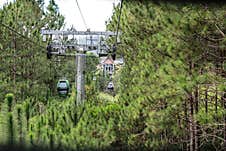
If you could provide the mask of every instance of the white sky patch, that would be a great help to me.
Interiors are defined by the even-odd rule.
[[[92,31],[101,31],[106,30],[105,21],[107,21],[111,16],[113,12],[113,3],[118,4],[119,0],[78,0],[80,7],[88,27]],[[56,0],[57,5],[58,4],[61,14],[65,16],[66,28],[70,28],[72,24],[76,30],[86,30],[85,26],[83,22],[77,6],[76,4],[76,0]],[[7,2],[13,1],[15,0],[0,0],[0,8]],[[45,0],[46,4],[50,0]]]
[[[8,3],[14,0],[0,0],[0,8],[2,8],[2,6],[8,2]]]

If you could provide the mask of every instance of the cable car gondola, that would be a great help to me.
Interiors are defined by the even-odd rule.
[[[112,91],[114,90],[114,85],[112,81],[110,81],[107,86],[107,90]]]
[[[67,96],[69,92],[70,88],[70,86],[69,81],[65,79],[62,79],[58,81],[57,86],[57,90],[59,95],[62,96]]]

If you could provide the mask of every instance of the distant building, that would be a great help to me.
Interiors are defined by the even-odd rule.
[[[104,74],[104,76],[110,75],[111,76],[113,74],[115,66],[114,63],[114,61],[111,56],[108,56],[102,63],[103,70]]]
[[[102,68],[104,76],[108,76],[106,75],[112,76],[116,69],[116,67],[118,68],[124,64],[124,62],[123,58],[118,58],[120,59],[113,60],[111,56],[107,56],[109,57],[104,57],[100,58],[101,67],[100,64],[98,67],[99,69],[100,67]]]

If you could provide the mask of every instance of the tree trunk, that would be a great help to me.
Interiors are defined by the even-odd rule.
[[[208,113],[208,86],[206,86],[205,95],[205,111],[207,115]]]
[[[189,90],[192,92],[190,92],[188,100],[189,100],[189,132],[190,140],[189,147],[190,151],[193,151],[195,147],[194,138],[195,133],[194,130],[194,99],[192,91],[194,90]],[[190,68],[189,73],[190,77],[192,77],[194,67],[194,63],[193,63],[191,58],[193,57],[190,57],[189,66],[189,70]]]
[[[217,116],[218,110],[218,93],[217,86],[216,84],[215,97],[215,112]],[[216,119],[217,121],[219,120],[217,119]]]
[[[194,141],[195,141],[194,144],[195,142],[194,146],[194,150],[197,151],[198,151],[199,145],[199,129],[198,131],[199,127],[199,124],[195,119],[194,124],[194,138],[195,136]],[[195,114],[198,114],[199,110],[199,91],[197,86],[195,89],[194,97],[195,107]]]
[[[224,146],[223,147],[225,151],[226,149],[226,113],[224,113]],[[222,98],[222,100],[224,107],[223,105],[225,111],[226,109],[226,90],[224,90]]]
[[[189,126],[190,140],[190,144],[189,145],[190,151],[193,151],[194,149],[194,121],[193,117],[194,119],[193,114],[193,99],[192,92],[189,97]]]
[[[188,113],[188,109],[187,105],[188,107],[187,101],[186,99],[184,105],[184,109],[185,123],[185,140],[188,141],[189,139],[189,133],[188,135],[189,131],[189,128],[188,123],[189,125]],[[189,151],[189,144],[188,143],[184,143],[183,147],[184,146],[187,148],[184,150]]]

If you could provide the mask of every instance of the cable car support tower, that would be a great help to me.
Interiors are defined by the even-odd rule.
[[[46,40],[46,36],[51,37],[55,37],[55,42],[53,41],[47,45],[47,58],[50,59],[52,55],[71,57],[75,57],[76,63],[77,76],[76,74],[75,77],[75,84],[77,92],[76,101],[77,106],[79,105],[83,105],[85,101],[85,83],[84,79],[85,75],[85,68],[86,52],[88,51],[97,50],[98,54],[101,55],[101,53],[104,49],[106,53],[111,48],[105,45],[101,45],[101,43],[107,39],[112,36],[116,36],[117,35],[113,32],[108,31],[104,32],[100,31],[89,31],[91,30],[83,31],[77,31],[74,29],[70,29],[72,30],[61,31],[63,30],[42,30],[41,32],[44,37]],[[65,37],[73,37],[73,39],[66,42],[64,42]],[[79,40],[79,36],[83,36],[83,42],[78,42]],[[74,53],[70,53],[66,52],[69,50],[74,50]],[[86,38],[89,37],[89,39]]]

